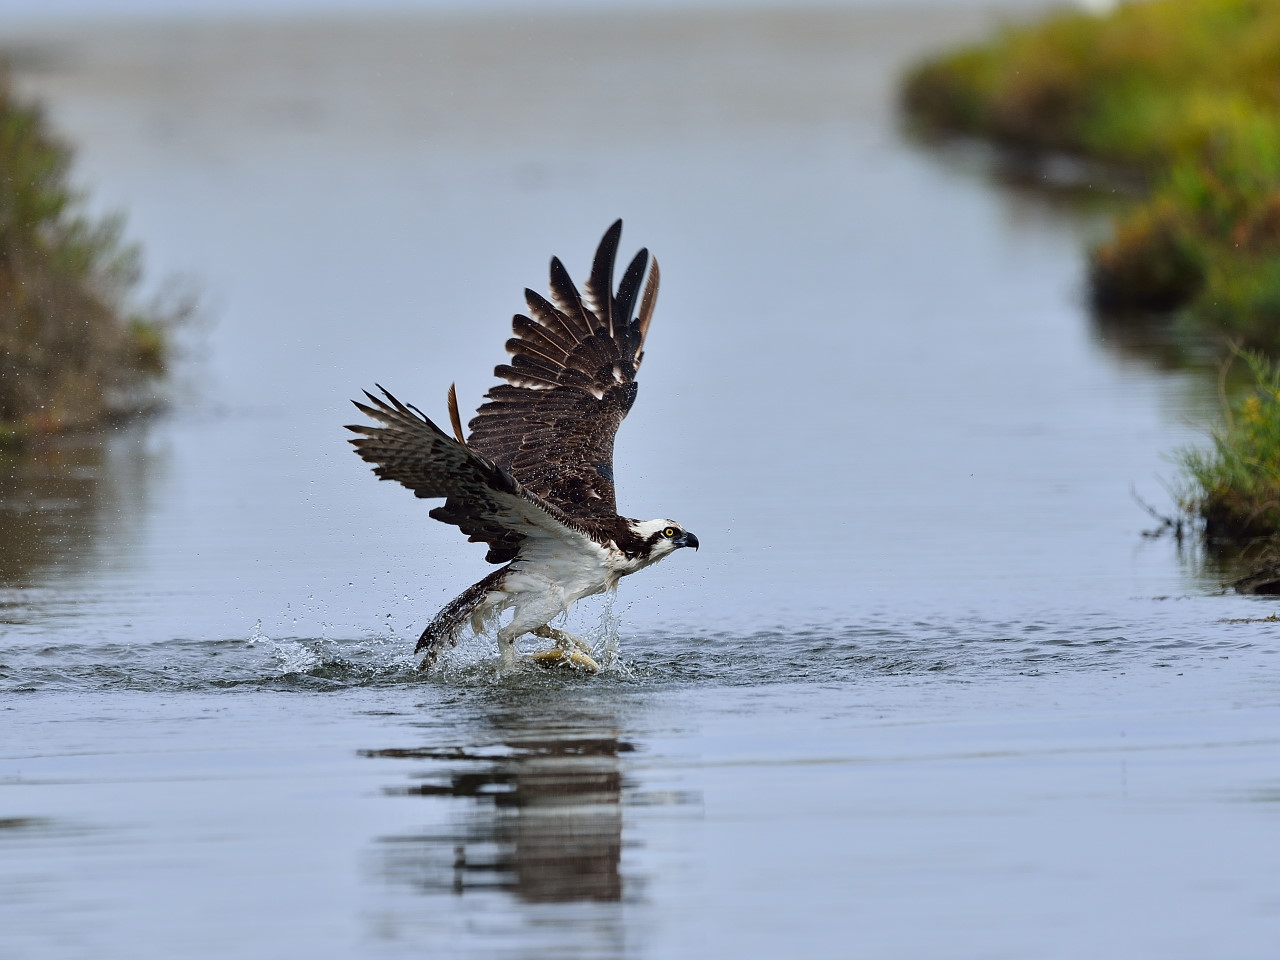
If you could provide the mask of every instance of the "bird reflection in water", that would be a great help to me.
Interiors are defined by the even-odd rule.
[[[393,749],[364,752],[369,756],[431,762],[427,770],[414,773],[426,782],[388,789],[391,794],[472,800],[464,814],[443,831],[388,838],[388,870],[395,880],[409,883],[426,893],[502,890],[530,903],[617,902],[624,896],[621,872],[623,779],[618,756],[635,748],[601,729],[575,725],[572,729],[541,729],[533,736],[513,736],[491,749]]]

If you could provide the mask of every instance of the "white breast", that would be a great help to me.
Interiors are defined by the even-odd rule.
[[[617,551],[609,551],[584,535],[571,538],[540,538],[527,540],[522,546],[519,558],[513,563],[508,582],[517,589],[544,590],[549,583],[562,594],[565,606],[585,597],[599,593],[616,583],[619,574],[615,572]]]

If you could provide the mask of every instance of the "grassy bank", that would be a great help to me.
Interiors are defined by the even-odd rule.
[[[113,417],[139,412],[155,403],[151,387],[164,370],[167,356],[167,328],[180,311],[141,310],[130,307],[130,295],[138,279],[137,252],[122,241],[119,219],[93,220],[83,213],[79,199],[67,183],[71,151],[51,134],[39,108],[14,96],[6,77],[0,77],[0,446],[17,445],[33,435],[95,425]]]
[[[1016,150],[1078,154],[1143,174],[1151,185],[1149,195],[1119,219],[1112,238],[1091,253],[1091,293],[1098,307],[1115,312],[1177,311],[1182,321],[1272,353],[1280,353],[1280,41],[1280,0],[1156,0],[1121,5],[1105,16],[1065,10],[1034,26],[1006,29],[988,43],[948,54],[918,66],[906,79],[903,95],[907,112],[928,130],[980,136]]]
[[[1252,387],[1230,399],[1224,398],[1224,424],[1213,431],[1211,448],[1185,448],[1177,457],[1188,484],[1179,501],[1184,512],[1203,519],[1205,535],[1211,539],[1238,541],[1275,535],[1280,529],[1280,366],[1260,354],[1245,352],[1240,355],[1252,374]]]
[[[1205,536],[1218,542],[1280,537],[1280,372],[1265,356],[1280,356],[1280,0],[1152,0],[1121,5],[1104,15],[1066,9],[1033,26],[1007,28],[986,44],[953,52],[918,66],[904,81],[905,109],[926,131],[980,136],[1017,152],[1080,155],[1141,177],[1150,189],[1117,219],[1111,238],[1089,253],[1092,302],[1115,321],[1173,315],[1182,327],[1262,352],[1241,354],[1252,368],[1253,384],[1234,399],[1224,399],[1224,425],[1213,433],[1211,448],[1184,451],[1178,457],[1186,485],[1180,507],[1202,521]]]

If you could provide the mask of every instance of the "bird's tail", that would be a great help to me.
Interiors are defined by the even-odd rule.
[[[420,664],[422,671],[430,668],[444,651],[456,645],[465,627],[470,623],[474,629],[479,629],[479,608],[489,594],[498,588],[508,569],[505,565],[470,587],[440,610],[423,632],[415,648],[415,654],[426,654]]]

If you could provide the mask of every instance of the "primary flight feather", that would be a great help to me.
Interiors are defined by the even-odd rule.
[[[384,389],[355,406],[378,425],[351,425],[356,451],[381,479],[397,480],[421,498],[445,498],[429,515],[460,528],[471,541],[488,544],[487,561],[504,565],[446,605],[425,629],[416,647],[426,668],[457,640],[468,623],[478,633],[510,608],[514,613],[496,634],[504,661],[513,659],[516,639],[528,633],[554,640],[564,660],[595,669],[580,640],[548,624],[578,600],[614,588],[620,578],[653,563],[681,547],[698,547],[698,538],[670,519],[639,521],[618,515],[613,470],[613,438],[636,398],[636,377],[659,286],[658,264],[642,248],[629,263],[615,289],[613,277],[622,226],[620,219],[604,233],[581,293],[558,258],[551,259],[549,297],[525,290],[528,315],[516,314],[507,348],[511,360],[494,368],[503,382],[489,390],[462,443],[456,400],[450,389],[450,412],[455,436],[448,435],[416,408],[402,403]]]

